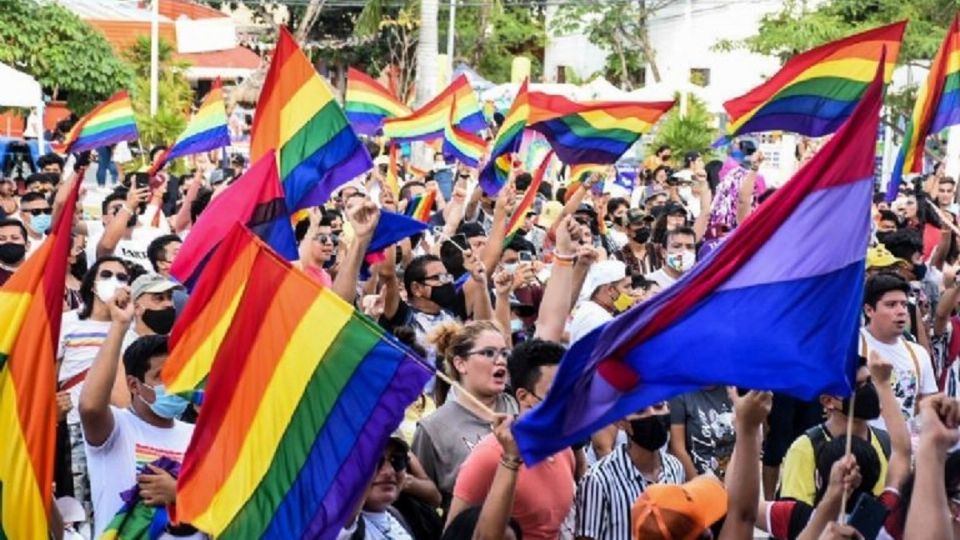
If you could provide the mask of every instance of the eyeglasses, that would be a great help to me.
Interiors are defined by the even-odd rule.
[[[24,211],[29,213],[33,216],[38,216],[42,214],[48,215],[52,214],[52,208],[47,208],[39,209],[41,208],[33,209],[24,209]]]
[[[339,239],[336,234],[318,234],[313,237],[313,241],[320,243],[329,243],[334,245],[338,244]]]
[[[448,273],[440,273],[442,274],[437,274],[425,276],[420,282],[425,283],[428,281],[437,281],[443,284],[451,283],[455,280],[452,275]]]
[[[98,272],[98,277],[102,279],[110,279],[116,277],[120,281],[125,282],[129,282],[129,275],[125,273],[114,273],[112,270],[103,269]]]
[[[383,456],[380,457],[377,469],[381,469],[388,461],[395,472],[403,472],[408,469],[410,461],[408,454],[404,453],[393,453],[388,456]]]
[[[488,359],[493,360],[497,358],[497,356],[501,356],[505,359],[509,358],[512,349],[507,348],[483,347],[485,348],[468,351],[467,355],[481,355]]]

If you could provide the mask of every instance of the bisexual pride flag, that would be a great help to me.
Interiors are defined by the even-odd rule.
[[[860,321],[865,257],[870,229],[875,137],[883,95],[883,57],[876,75],[849,119],[824,148],[717,248],[668,289],[600,327],[572,345],[562,361],[552,387],[544,401],[514,426],[515,437],[528,466],[590,436],[593,432],[650,405],[708,385],[727,385],[778,392],[809,400],[822,393],[849,395],[856,356],[856,335]]]

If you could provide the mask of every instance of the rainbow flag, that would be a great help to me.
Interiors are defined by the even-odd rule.
[[[436,195],[436,191],[426,191],[424,194],[411,197],[405,210],[404,215],[412,218],[423,223],[428,223],[435,201]]]
[[[492,143],[492,147],[489,158],[479,174],[479,183],[484,192],[490,196],[496,195],[508,180],[512,167],[511,154],[517,151],[522,141],[524,129],[527,124],[530,111],[528,81],[524,80],[509,110]]]
[[[139,135],[131,102],[126,90],[121,90],[80,119],[68,133],[65,144],[65,153],[78,153],[126,141],[138,139]]]
[[[251,241],[245,228],[234,221],[223,239],[208,258],[184,309],[178,317],[170,335],[170,354],[164,365],[161,376],[168,392],[180,394],[198,401],[200,396],[194,392],[204,387],[214,359],[239,307],[241,298],[250,278],[250,273],[258,248],[257,244]]]
[[[205,269],[205,264],[219,242],[227,236],[234,222],[239,221],[249,227],[274,249],[290,260],[296,260],[298,256],[297,247],[279,176],[274,152],[270,151],[256,162],[221,194],[211,201],[192,228],[190,234],[185,240],[171,268],[171,274],[192,290],[196,285]]]
[[[476,167],[480,162],[486,147],[484,139],[457,127],[454,122],[457,114],[457,103],[455,98],[452,102],[447,122],[444,127],[442,148],[443,156],[453,158],[470,167]]]
[[[352,129],[328,85],[316,72],[309,60],[286,29],[281,25],[279,37],[259,100],[252,128],[251,161],[256,162],[270,150],[276,150],[288,208],[292,211],[325,203],[337,187],[372,168],[372,162],[366,149]]]
[[[119,494],[124,503],[121,508],[109,523],[100,536],[99,540],[157,540],[163,535],[170,521],[166,507],[148,506],[142,499],[139,485],[135,484],[129,489]],[[180,464],[169,458],[162,456],[149,464],[170,473],[174,478],[179,476]],[[141,469],[141,473],[151,473],[151,469],[144,465]]]
[[[399,149],[396,144],[391,143],[389,147],[389,159],[387,173],[385,176],[385,181],[395,198],[399,195],[400,188],[398,167]]]
[[[646,103],[636,102],[605,102],[575,103],[561,96],[531,93],[530,98],[534,108],[549,112],[550,116],[535,123],[531,122],[530,127],[545,136],[561,161],[566,164],[592,163],[609,164],[615,163],[643,134],[650,130],[659,118],[674,106],[675,101]]]
[[[71,244],[71,231],[80,183],[78,179],[67,199],[52,233],[0,289],[0,422],[0,432],[4,435],[0,447],[0,538],[47,538],[50,532],[48,527],[53,497],[54,455],[56,444],[56,354],[62,313],[67,259]]]
[[[458,103],[454,125],[473,134],[488,128],[479,102],[465,75],[461,75],[437,96],[409,115],[400,118],[386,119],[382,134],[398,143],[420,140],[434,140],[442,137],[453,102]]]
[[[217,77],[210,91],[205,97],[200,107],[183,131],[171,147],[157,155],[154,163],[149,170],[149,175],[154,175],[159,170],[170,160],[180,157],[226,147],[231,143],[227,125],[226,111],[221,80]]]
[[[344,108],[347,117],[356,132],[363,135],[374,136],[382,133],[383,124],[386,119],[403,117],[411,114],[411,109],[399,100],[388,90],[371,77],[357,69],[349,67],[347,77],[347,85]]]
[[[527,212],[532,209],[538,192],[549,165],[550,161],[554,157],[554,153],[551,149],[538,167],[523,197],[517,206],[507,225],[504,246],[509,245],[513,238],[522,228]]]
[[[247,233],[248,241],[258,245],[250,274],[259,278],[250,281],[239,304],[243,305],[227,332],[209,376],[203,410],[181,468],[177,491],[177,518],[219,539],[246,538],[335,538],[364,495],[390,434],[399,424],[406,408],[416,397],[433,372],[382,329],[328,289],[324,289]]]
[[[885,81],[889,83],[897,58],[907,21],[903,21],[847,37],[818,47],[793,57],[770,79],[747,93],[723,103],[729,116],[728,137],[748,133],[781,130],[817,137],[834,132],[850,115],[868,87],[883,52],[886,48]]]
[[[904,174],[923,172],[924,148],[928,135],[937,133],[947,127],[960,123],[960,15],[955,15],[942,44],[932,62],[925,84],[919,89],[912,116],[906,130],[903,143],[899,151],[888,187],[886,198],[888,202],[896,198]]]

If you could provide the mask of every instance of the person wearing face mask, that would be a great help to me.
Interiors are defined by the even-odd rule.
[[[655,255],[652,247],[648,245],[651,235],[651,226],[654,220],[653,216],[648,215],[638,208],[627,210],[623,220],[626,224],[626,230],[628,240],[625,246],[615,254],[616,258],[625,263],[631,275],[644,275],[653,272]]]
[[[72,477],[58,479],[58,486],[72,485],[72,495],[83,504],[90,516],[91,506],[90,487],[79,414],[76,407],[91,366],[98,351],[106,338],[110,325],[110,315],[108,304],[119,290],[129,285],[129,271],[124,260],[114,257],[105,257],[95,262],[82,279],[79,291],[82,304],[80,310],[68,311],[62,315],[57,354],[59,368],[58,375],[58,396],[65,396],[73,407],[66,414],[67,440],[57,445],[70,455],[63,458],[71,462]],[[119,390],[114,396],[114,405],[125,406],[130,398]]]
[[[581,297],[585,299],[578,304],[568,329],[571,343],[575,342],[597,327],[610,320],[620,311],[626,309],[632,302],[631,279],[627,276],[625,263],[615,260],[606,260],[591,265],[581,290]]]
[[[51,226],[52,212],[52,207],[44,195],[39,193],[28,193],[23,195],[20,202],[20,219],[26,227],[34,250],[42,243]]]
[[[685,226],[667,232],[660,247],[664,264],[662,268],[645,276],[649,280],[656,282],[660,288],[664,289],[672,285],[686,272],[692,268],[696,261],[695,251],[696,247],[696,235],[693,229]]]
[[[176,501],[176,479],[165,471],[148,464],[161,456],[181,463],[193,432],[193,426],[177,420],[190,402],[180,397],[166,393],[160,375],[168,354],[167,336],[153,335],[141,337],[131,344],[122,357],[124,390],[129,398],[129,406],[118,407],[111,404],[111,397],[117,390],[114,386],[121,357],[120,350],[122,341],[134,317],[135,307],[128,291],[123,288],[112,298],[107,307],[110,319],[109,331],[92,365],[80,397],[79,407],[93,498],[95,538],[98,538],[125,502],[119,495],[134,485],[139,486],[141,496],[147,505],[164,507]],[[175,537],[204,538],[200,533],[167,524],[165,533]]]
[[[25,260],[29,245],[27,229],[20,221],[9,219],[0,220],[0,287],[6,282]]]
[[[650,407],[617,423],[618,427],[628,434],[629,444],[619,445],[609,454],[599,460],[583,478],[578,488],[576,498],[576,524],[574,534],[577,539],[606,540],[631,540],[631,509],[635,502],[649,486],[657,484],[684,484],[686,478],[682,464],[666,451],[669,433],[670,415],[666,402]]]
[[[174,323],[176,315],[173,299],[174,291],[182,289],[180,285],[156,273],[146,273],[135,279],[131,286],[131,297],[135,307],[135,314],[134,321],[124,338],[121,349],[124,352],[132,343],[142,336],[153,335],[169,335]]]
[[[809,429],[794,441],[784,458],[781,482],[778,491],[778,498],[796,500],[812,506],[818,500],[818,490],[824,487],[823,477],[817,481],[817,458],[826,444],[836,439],[843,439],[852,420],[853,435],[871,449],[880,470],[874,471],[874,481],[864,486],[864,490],[879,496],[887,485],[898,486],[909,472],[910,452],[909,433],[890,383],[895,367],[881,354],[871,349],[869,364],[865,358],[859,356],[856,377],[855,398],[827,395],[819,396],[826,415],[826,421]],[[889,431],[872,426],[871,422],[882,416],[889,427]]]

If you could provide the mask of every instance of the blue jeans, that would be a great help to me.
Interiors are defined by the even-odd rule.
[[[109,171],[112,176],[112,183],[115,184],[119,181],[119,175],[117,167],[112,158],[112,147],[102,147],[97,149],[98,161],[98,165],[96,175],[97,184],[102,187],[106,185],[106,176]]]

